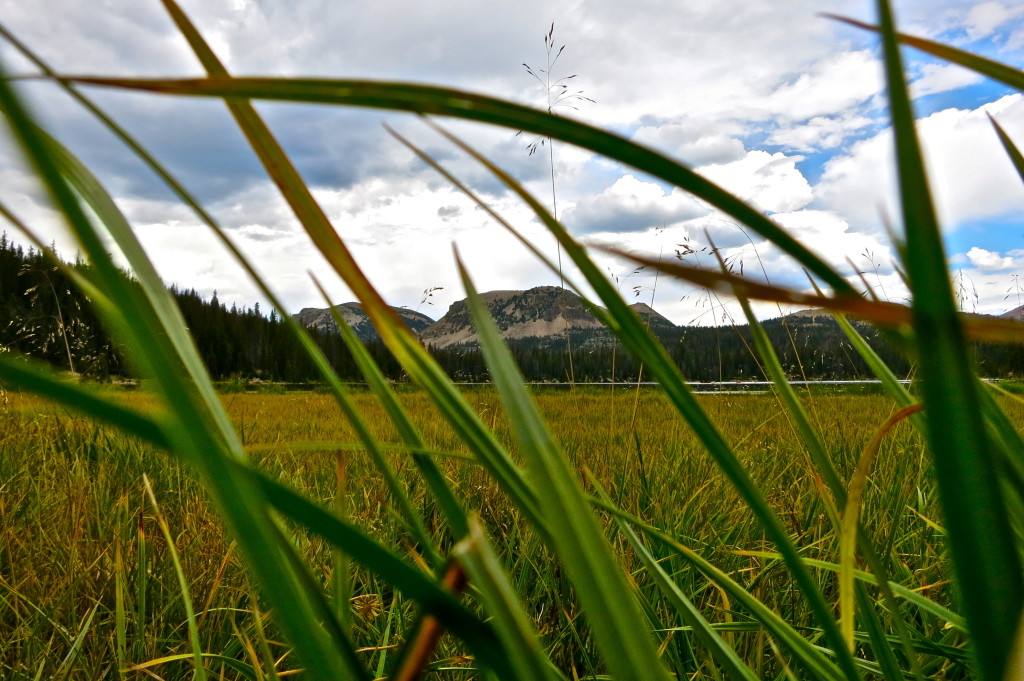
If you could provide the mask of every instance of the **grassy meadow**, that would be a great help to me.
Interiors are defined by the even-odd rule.
[[[192,678],[187,617],[173,560],[141,478],[147,475],[177,551],[197,619],[199,641],[213,679],[262,678],[297,667],[260,600],[202,487],[188,470],[131,437],[28,394],[9,391],[0,419],[0,669],[4,678]],[[606,389],[540,392],[537,403],[574,466],[591,470],[617,506],[698,552],[799,628],[816,626],[778,561],[741,552],[772,550],[757,520],[659,391],[642,389],[633,426],[634,391],[624,386],[612,394]],[[314,499],[334,505],[340,489],[352,520],[413,563],[423,565],[422,549],[405,529],[386,488],[331,396],[305,392],[276,395],[237,392],[221,398],[255,465]],[[553,662],[569,675],[598,675],[605,672],[564,575],[528,524],[444,422],[434,418],[426,395],[413,391],[400,396],[457,497],[479,515]],[[933,477],[920,436],[905,422],[884,439],[864,500],[865,529],[879,546],[891,580],[957,610]],[[838,537],[824,510],[815,476],[784,408],[773,395],[707,395],[700,402],[721,428],[806,557],[838,563]],[[658,558],[761,678],[776,678],[787,667],[762,628],[674,552],[662,546]],[[414,604],[364,570],[353,573],[353,639],[371,670],[387,670],[415,616]],[[894,409],[887,397],[860,395],[805,396],[810,414],[842,477],[848,480],[863,449]],[[683,678],[717,678],[720,672],[683,622],[665,605],[627,545],[608,532],[634,588],[645,592],[664,658]],[[925,671],[939,678],[965,678],[965,636],[941,619],[908,606],[906,616],[936,642]],[[403,452],[389,455],[439,546],[450,544],[448,530]],[[430,668],[451,670],[430,678],[473,678],[470,651],[446,636]],[[495,391],[474,388],[467,399],[518,457]],[[325,543],[298,531],[292,538],[326,590],[331,593],[331,555]],[[374,395],[364,391],[353,398],[381,443],[400,441]],[[145,412],[158,408],[152,394],[110,390],[117,400]],[[825,596],[836,602],[836,580],[821,572]],[[1024,408],[1012,407],[1016,424],[1024,423]]]
[[[67,265],[5,204],[0,211],[87,296],[146,390],[125,392],[83,384],[32,358],[0,352],[0,673],[3,679],[141,678],[276,679],[293,673],[314,681],[439,678],[521,681],[713,679],[851,681],[941,678],[1004,681],[1024,677],[1024,446],[1021,407],[976,379],[973,341],[1022,342],[1022,325],[1013,321],[962,316],[957,305],[907,87],[901,49],[911,47],[1024,91],[1024,72],[939,43],[898,33],[889,0],[877,0],[877,26],[849,22],[879,37],[895,147],[899,215],[891,216],[891,232],[910,304],[884,302],[764,214],[675,159],[613,132],[504,100],[440,86],[365,80],[234,77],[175,0],[161,2],[207,75],[185,80],[61,76],[5,28],[0,33],[55,87],[67,92],[144,162],[223,244],[294,335],[319,373],[325,394],[218,394],[175,302],[123,212],[96,176],[39,123],[14,80],[0,72],[0,112],[24,163],[78,244],[85,267]],[[465,391],[455,386],[372,284],[252,101],[258,100],[413,112],[525,204],[558,244],[558,264],[420,147],[394,135],[515,236],[574,290],[658,386],[635,399],[631,391],[550,393],[526,386],[469,273],[485,264],[456,262],[493,389]],[[811,290],[785,289],[719,262],[720,270],[621,254],[662,273],[735,297],[750,325],[752,345],[775,394],[695,396],[676,364],[586,249],[523,184],[436,122],[447,118],[498,126],[575,146],[690,194],[772,245],[810,276]],[[311,242],[360,303],[415,390],[395,392],[349,328],[338,325],[369,388],[351,395],[321,351],[219,224],[157,159],[84,93],[83,85],[216,101],[226,107]],[[808,394],[794,389],[750,305],[752,299],[828,309],[881,385],[884,396]],[[879,325],[913,366],[914,389],[906,389],[846,319],[847,314]],[[992,129],[1023,178],[1024,156],[996,120]]]

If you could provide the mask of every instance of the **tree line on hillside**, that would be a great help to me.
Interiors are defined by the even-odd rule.
[[[57,367],[100,380],[133,375],[117,345],[110,337],[85,297],[50,256],[34,248],[25,249],[2,234],[0,238],[0,348],[42,359]],[[216,293],[208,300],[194,290],[171,287],[171,291],[211,376],[219,380],[238,377],[290,382],[307,382],[319,377],[311,361],[274,310],[265,316],[258,306],[240,308],[233,304],[229,307],[218,300]],[[310,334],[342,377],[348,380],[359,380],[358,370],[340,336],[310,329]],[[390,375],[399,375],[399,368],[382,343],[378,341],[366,344],[372,355]],[[65,266],[87,273],[89,265],[77,260]]]
[[[101,380],[133,374],[85,297],[46,253],[14,244],[5,234],[0,235],[0,348],[43,359],[56,367]],[[274,309],[266,316],[257,304],[251,307],[226,306],[216,296],[206,300],[193,289],[170,288],[211,376],[219,380],[238,377],[297,383],[317,380],[319,376],[310,360]],[[510,343],[513,355],[528,381],[622,382],[635,381],[642,368],[618,345],[596,342],[593,331],[577,331],[565,338],[521,339]],[[833,322],[825,317],[791,317],[763,322],[764,326],[788,374],[795,379],[846,379],[870,377],[870,371]],[[753,345],[747,326],[685,327],[659,334],[668,351],[687,379],[695,381],[761,380],[764,376],[751,349]],[[430,350],[444,370],[456,381],[480,382],[490,380],[481,353],[476,347],[456,346]],[[1018,345],[977,345],[976,352],[982,376],[1024,375],[1024,348]],[[310,329],[310,334],[343,380],[362,380],[356,365],[338,334]],[[898,375],[907,375],[911,364],[876,330],[864,324],[859,328],[878,353]],[[365,344],[388,378],[401,380],[403,372],[379,338]],[[79,261],[66,265],[87,273],[89,265]]]

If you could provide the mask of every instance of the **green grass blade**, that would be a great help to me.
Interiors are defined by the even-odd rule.
[[[399,516],[409,532],[413,536],[434,566],[439,567],[443,561],[419,514],[415,509],[402,483],[381,450],[369,427],[358,411],[339,380],[331,380],[331,388],[336,400],[369,456],[374,466],[383,478],[393,501],[399,509]],[[331,309],[331,313],[340,329],[344,321],[328,300],[327,304]]]
[[[245,473],[253,478],[276,509],[293,521],[332,544],[343,548],[349,556],[399,590],[407,597],[417,602],[423,610],[434,616],[471,647],[481,663],[499,671],[507,664],[506,653],[497,645],[493,630],[470,612],[436,582],[434,578],[414,568],[356,528],[340,520],[305,497],[252,469],[245,469]]]
[[[1024,90],[1024,72],[1012,66],[970,53],[951,46],[926,39],[890,31],[899,42],[947,61],[954,63],[1003,83],[1018,90]],[[872,31],[883,31],[885,26],[881,27],[834,15],[825,15],[848,24]]]
[[[1008,154],[1022,180],[1024,180],[1024,155],[998,122],[989,114],[989,118],[996,131],[1001,142]]]
[[[644,533],[674,551],[705,575],[708,580],[722,588],[734,601],[740,605],[782,645],[786,647],[808,672],[815,678],[836,681],[850,678],[847,672],[838,668],[833,660],[809,642],[782,618],[749,593],[743,586],[698,554],[656,528],[643,524],[638,524]]]
[[[162,328],[188,375],[188,387],[194,389],[205,408],[201,413],[206,416],[210,434],[224,439],[225,451],[241,457],[241,445],[215,392],[179,311],[128,224],[110,197],[88,170],[50,138],[51,151],[73,186],[103,222],[134,269],[138,282],[156,318],[154,328]],[[335,645],[352,671],[361,676],[368,677],[353,649],[351,642],[334,621],[333,615],[326,607],[317,586],[306,574],[306,567],[295,557],[292,548],[276,529],[271,527],[268,531],[271,539],[277,539],[278,555],[287,561],[291,582],[298,591],[304,592],[315,622],[326,623]]]
[[[245,99],[228,98],[226,104],[258,157],[320,252],[362,303],[373,324],[393,355],[414,380],[426,389],[441,413],[526,516],[543,531],[544,522],[536,510],[536,501],[521,472],[501,445],[450,383],[447,377],[369,282],[275,138],[249,102]],[[170,0],[164,0],[165,6],[207,70],[215,75],[227,72],[183,12]]]
[[[992,429],[994,439],[999,443],[1007,464],[1015,470],[1018,477],[1024,478],[1024,439],[1019,432],[1010,421],[1006,414],[999,406],[990,392],[983,387],[980,394],[985,416]]]
[[[734,648],[727,643],[713,626],[705,618],[665,571],[651,552],[642,542],[630,526],[620,516],[614,516],[617,525],[632,547],[635,554],[643,564],[665,598],[693,631],[719,664],[726,670],[730,678],[756,681],[758,677],[739,656]],[[604,490],[600,488],[598,481],[591,474],[590,478],[605,503],[611,503]]]
[[[0,202],[0,213],[40,251],[47,256],[53,266],[57,268],[86,296],[94,307],[103,308],[107,315],[111,314],[112,307],[108,299],[89,277],[87,273],[67,264],[42,241],[34,231],[30,228],[11,211],[8,206]]]
[[[748,300],[740,297],[738,301],[747,320],[754,344],[766,372],[791,419],[817,472],[821,477],[831,494],[831,499],[824,499],[825,504],[833,509],[845,503],[844,486],[831,459],[827,453],[811,423],[807,413],[791,385],[764,329],[754,314]]]
[[[63,673],[65,669],[69,670],[78,656],[81,652],[86,637],[91,630],[92,623],[99,608],[102,603],[97,602],[91,609],[82,624],[78,634],[72,643],[67,653],[59,665],[55,673],[53,678],[58,679],[65,677]]]
[[[212,653],[203,653],[201,658],[215,662],[219,662],[236,672],[249,681],[262,681],[260,677],[252,666],[228,656]],[[128,671],[138,671],[147,670],[165,663],[186,660],[192,658],[192,653],[165,656],[132,666]]]
[[[405,444],[411,448],[423,449],[423,441],[408,415],[370,354],[343,317],[331,303],[329,297],[314,276],[314,282],[321,293],[330,310],[332,317],[342,336],[344,342],[371,389],[378,398]],[[413,451],[412,458],[425,481],[455,537],[461,538],[468,529],[466,514],[452,492],[439,468],[429,455]],[[407,512],[415,515],[418,524],[425,537],[426,531],[418,514],[413,511],[411,502],[406,498]],[[435,564],[440,565],[440,559]]]
[[[775,543],[839,659],[840,664],[850,679],[860,677],[852,657],[845,648],[835,620],[818,586],[804,566],[797,550],[781,522],[734,452],[693,395],[677,367],[659,341],[652,336],[639,317],[628,305],[586,252],[534,197],[505,172],[454,137],[449,138],[484,165],[504,184],[517,194],[533,211],[553,234],[607,309],[606,313],[592,305],[591,310],[606,320],[609,329],[651,372],[661,385],[673,405],[688,423],[709,453],[757,517],[771,541]]]
[[[578,481],[544,423],[502,338],[484,303],[475,290],[460,260],[458,266],[482,352],[536,489],[540,509],[549,522],[551,545],[574,586],[602,657],[612,675],[618,678],[655,679],[668,677],[643,617],[632,598],[623,595],[631,593],[610,546],[588,505]]]
[[[99,218],[132,267],[135,279],[163,329],[166,333],[190,379],[190,384],[201,398],[207,408],[206,412],[217,428],[221,437],[236,449],[240,447],[226,413],[220,406],[218,398],[193,341],[189,335],[184,319],[127,221],[110,196],[91,172],[65,148],[42,130],[37,130],[49,146],[49,150],[64,178]]]
[[[7,353],[0,353],[0,381],[7,382],[7,386],[16,386],[108,423],[161,449],[167,449],[168,443],[162,424],[150,417],[123,406],[82,385],[60,379],[48,366],[30,359],[17,357]]]
[[[331,598],[339,624],[347,636],[352,637],[354,618],[351,601],[353,594],[353,574],[351,562],[347,554],[341,547],[333,546],[331,552]],[[350,512],[348,494],[348,471],[346,459],[339,453],[336,457],[336,472],[335,495],[330,508],[341,521],[348,522],[350,518]]]
[[[901,408],[912,406],[917,402],[907,389],[850,322],[844,314],[834,312],[833,316],[857,353],[865,362],[872,373],[881,383],[884,390],[896,403]],[[917,417],[913,417],[917,421],[921,421]]]
[[[231,449],[238,439],[227,437],[219,425],[227,418],[216,415],[221,406],[205,401],[183,367],[179,351],[187,351],[189,346],[175,346],[170,339],[173,330],[164,329],[163,319],[140,289],[143,285],[151,296],[168,295],[158,280],[130,283],[112,262],[104,244],[63,176],[58,160],[53,157],[54,144],[41,133],[5,78],[0,77],[0,105],[13,133],[52,200],[65,217],[95,269],[96,279],[120,314],[109,321],[125,343],[130,357],[154,380],[154,385],[176,420],[167,430],[171,448],[196,466],[211,493],[212,500],[237,538],[259,582],[275,587],[268,590],[268,597],[279,610],[279,622],[316,678],[327,678],[326,674],[315,670],[346,668],[348,664],[325,638],[312,604],[323,596],[297,587],[292,566],[281,561],[282,551],[293,551],[276,532],[258,489],[233,474],[227,463],[242,456],[241,448]],[[133,262],[133,268],[143,278],[151,268]],[[138,254],[121,246],[127,258]],[[363,676],[356,668],[351,668],[352,673]]]
[[[851,526],[841,523],[837,507],[848,506],[848,494],[795,392],[789,383],[780,362],[762,326],[754,315],[749,303],[745,298],[738,298],[745,316],[757,351],[769,376],[793,421],[815,468],[827,486],[832,496],[823,500],[835,525],[842,528],[841,554],[849,560],[849,568],[852,569],[855,545],[859,544],[873,566],[882,569],[873,546],[853,514]],[[855,607],[859,607],[882,666],[891,672],[899,667],[887,639],[879,635],[881,624],[869,598],[854,582],[848,571],[841,578],[840,603],[844,614],[840,624],[848,646],[853,651]],[[906,653],[915,666],[915,675],[921,678],[902,617],[897,609],[891,608]],[[892,604],[894,599],[882,582],[887,601]],[[851,519],[847,510],[843,521]]]
[[[192,648],[192,660],[194,668],[194,680],[203,681],[207,678],[194,608],[188,583],[182,568],[181,561],[167,522],[160,509],[148,478],[144,473],[143,482],[146,493],[157,520],[158,525],[165,540],[168,553],[173,565],[186,615],[186,619],[190,644]]]
[[[251,78],[225,78],[221,73],[207,79],[173,80],[119,79],[60,76],[70,81],[162,93],[223,98],[230,102],[233,98],[325,103],[450,116],[518,129],[570,143],[606,156],[680,187],[732,216],[762,236],[770,240],[837,291],[853,292],[844,278],[763,214],[681,164],[655,151],[603,130],[541,111],[493,98],[457,90],[421,85],[370,81],[342,80]]]
[[[125,672],[127,664],[127,617],[126,603],[128,590],[126,565],[123,556],[123,549],[121,535],[115,535],[114,568],[115,572],[114,579],[115,606],[114,611],[114,622],[115,634],[114,639],[115,661],[118,672],[118,678],[125,679]]]
[[[453,555],[460,560],[492,621],[497,635],[508,654],[511,676],[524,681],[533,679],[554,681],[563,678],[556,671],[544,653],[536,632],[496,555],[486,538],[483,528],[478,519],[471,519],[467,536],[454,547]]]
[[[930,444],[952,554],[976,655],[978,675],[990,681],[1001,679],[1013,645],[1024,599],[1021,566],[995,471],[992,448],[983,422],[978,390],[946,266],[941,234],[932,204],[909,96],[904,83],[902,61],[888,1],[878,0],[886,74],[895,135],[899,182],[907,247],[906,268],[913,295],[913,317],[916,336],[928,343],[919,356],[921,385]]]
[[[903,678],[905,675],[894,652],[893,643],[904,644],[899,638],[891,640],[886,636],[878,617],[874,615],[875,610],[874,605],[863,584],[857,582],[854,586],[857,608],[862,612],[871,614],[862,618],[862,623],[867,633],[869,642],[876,657],[884,678],[891,679]],[[917,660],[909,641],[903,648],[911,655],[911,660]],[[917,674],[917,680],[924,681],[923,675]]]
[[[898,597],[914,605],[923,611],[935,616],[941,621],[964,633],[968,633],[968,625],[964,617],[913,590],[890,580],[889,586]],[[810,566],[838,573],[841,567],[837,564],[816,559],[804,558],[805,563]],[[853,574],[859,580],[872,585],[881,585],[878,577],[865,571],[855,570]],[[744,555],[750,555],[772,560],[778,560],[782,557],[774,552],[754,552],[744,552]]]

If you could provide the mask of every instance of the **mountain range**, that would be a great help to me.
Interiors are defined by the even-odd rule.
[[[608,346],[613,342],[610,334],[578,295],[566,289],[554,286],[540,286],[525,290],[499,290],[480,294],[506,341],[525,342],[536,347],[546,348],[563,342],[567,332],[574,347],[583,349]],[[439,350],[454,347],[477,345],[477,335],[473,327],[467,300],[453,302],[446,314],[436,321],[421,312],[402,307],[393,308],[409,328],[428,346]],[[379,337],[361,303],[349,302],[335,307],[363,342],[376,341]],[[638,302],[631,306],[656,335],[664,339],[675,339],[685,328],[676,325],[645,303]],[[326,333],[339,333],[329,309],[305,308],[293,316],[301,325]],[[812,324],[816,321],[831,322],[831,315],[825,310],[809,309],[790,314],[786,318]],[[998,317],[1024,321],[1024,305],[1002,314]]]
[[[540,286],[523,291],[506,290],[483,293],[482,298],[505,339],[511,341],[522,341],[541,346],[557,343],[568,333],[575,347],[608,346],[612,341],[610,334],[590,311],[579,296],[569,290],[553,286]],[[407,308],[393,308],[410,329],[428,346],[437,349],[476,344],[477,340],[466,299],[453,303],[446,314],[436,321],[421,313]],[[335,307],[361,340],[368,343],[379,337],[362,305],[358,303],[346,303]],[[324,332],[339,332],[329,309],[305,308],[293,316],[301,325]],[[644,303],[636,303],[631,306],[658,336],[677,335],[679,327]]]

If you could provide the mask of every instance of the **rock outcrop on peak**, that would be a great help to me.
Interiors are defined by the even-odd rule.
[[[380,338],[361,303],[350,302],[336,306],[342,317],[364,343]],[[317,329],[323,332],[340,333],[333,319],[329,308],[320,309],[316,308],[305,308],[293,316],[304,327]],[[435,323],[433,319],[422,313],[407,308],[395,307],[394,309],[405,324],[415,333],[419,333]]]

